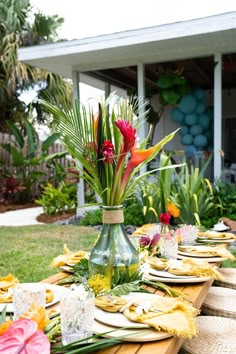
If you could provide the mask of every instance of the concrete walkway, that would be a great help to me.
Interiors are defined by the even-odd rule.
[[[43,208],[41,207],[35,207],[33,208],[22,209],[11,211],[9,211],[4,213],[0,213],[0,226],[25,226],[29,225],[42,224],[36,220],[36,217],[43,212]]]

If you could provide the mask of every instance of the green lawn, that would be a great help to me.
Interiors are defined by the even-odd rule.
[[[36,282],[58,272],[58,269],[49,267],[52,259],[58,255],[63,253],[63,245],[66,244],[68,248],[74,251],[81,250],[90,250],[95,242],[98,233],[94,229],[87,227],[83,227],[68,225],[38,225],[36,226],[14,227],[0,227],[0,277],[4,276],[11,273],[18,278],[20,282]]]
[[[0,227],[0,277],[4,276],[11,272],[15,276],[22,282],[35,282],[46,278],[60,270],[50,267],[51,260],[58,255],[63,253],[63,245],[66,244],[71,251],[85,250],[89,251],[92,247],[99,233],[92,228],[69,225],[35,225],[37,226],[14,227]],[[236,267],[236,262],[226,261],[222,263],[224,267]],[[235,247],[229,249],[236,255]]]

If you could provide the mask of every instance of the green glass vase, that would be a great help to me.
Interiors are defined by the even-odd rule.
[[[123,213],[123,206],[103,206],[103,225],[98,239],[90,254],[89,266],[90,274],[91,275],[99,274],[105,276],[109,282],[110,287],[114,284],[120,284],[126,282],[128,278],[139,271],[140,264],[138,252],[132,244],[128,237],[123,225],[124,218]]]

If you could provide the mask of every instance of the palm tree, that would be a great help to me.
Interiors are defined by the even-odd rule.
[[[42,97],[49,96],[53,98],[54,103],[59,104],[62,98],[70,104],[72,95],[71,84],[59,76],[19,62],[17,56],[17,49],[22,46],[28,46],[41,44],[51,42],[57,40],[57,31],[63,22],[63,18],[58,17],[57,15],[51,16],[47,16],[41,13],[32,14],[32,8],[30,4],[30,0],[0,0],[0,113],[0,130],[4,130],[6,126],[5,122],[8,120],[21,122],[23,118],[28,117],[31,110],[27,109],[26,104],[19,99],[20,94],[25,90],[37,88],[38,95]],[[36,101],[31,104],[37,110],[37,120],[44,121],[45,113]]]

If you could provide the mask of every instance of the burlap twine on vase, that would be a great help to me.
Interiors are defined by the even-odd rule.
[[[102,219],[103,224],[112,224],[123,223],[124,221],[124,215],[123,210],[103,210]]]

